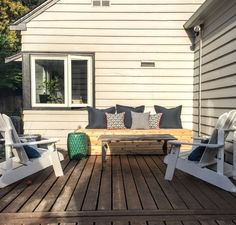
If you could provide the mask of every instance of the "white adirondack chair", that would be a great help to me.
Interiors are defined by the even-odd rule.
[[[236,168],[236,157],[234,154],[234,162],[232,166],[224,161],[224,149],[225,141],[229,133],[230,132],[234,132],[234,150],[236,151],[236,135],[235,129],[232,129],[236,119],[236,109],[220,116],[218,120],[214,130],[209,140],[208,144],[200,143],[198,137],[198,142],[190,143],[175,141],[169,141],[168,143],[172,145],[171,152],[165,157],[164,161],[167,165],[165,176],[165,180],[172,180],[174,174],[175,168],[194,176],[218,187],[231,192],[236,192],[236,187],[233,183],[229,178],[230,177],[236,178],[235,174]],[[188,155],[198,146],[202,146],[206,147],[206,148],[200,160],[201,161],[192,161],[188,160]],[[192,145],[193,147],[190,152],[180,152],[180,148],[182,144],[187,145]]]
[[[22,143],[20,140],[12,123],[10,118],[4,114],[0,114],[0,134],[4,137],[5,141],[5,161],[0,163],[0,175],[1,173],[0,182],[0,189],[41,170],[52,165],[56,176],[63,176],[63,172],[60,161],[64,159],[63,155],[57,151],[55,143],[59,140],[58,139],[54,139]],[[29,159],[23,147],[27,145],[36,146],[41,144],[44,145],[48,145],[48,149],[37,148],[37,150],[40,154],[40,157],[31,159]]]

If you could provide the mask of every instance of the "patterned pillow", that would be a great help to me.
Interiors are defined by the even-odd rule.
[[[121,112],[123,113],[112,114],[108,113],[104,113],[106,114],[107,124],[107,129],[124,129],[126,128],[124,123],[125,113],[126,112]]]
[[[159,113],[151,115],[150,114],[149,121],[149,128],[152,129],[158,129],[160,128],[159,124],[160,126],[160,121],[163,114],[164,113]]]

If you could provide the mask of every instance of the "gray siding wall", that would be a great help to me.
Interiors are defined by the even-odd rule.
[[[204,18],[202,58],[202,91],[201,130],[203,135],[209,135],[211,132],[219,115],[225,112],[236,108],[236,1],[232,0],[224,1],[208,14],[208,18]],[[193,128],[196,133],[198,132],[198,105],[199,71],[199,36],[196,40],[196,47],[194,61],[194,119],[193,117],[194,124]]]
[[[193,107],[193,65],[194,53],[191,49],[192,37],[188,37],[183,25],[201,4],[204,0],[110,0],[111,5],[107,7],[93,7],[90,0],[62,0],[53,6],[27,24],[27,30],[22,32],[22,50],[26,53],[48,52],[95,53],[95,103],[97,108],[104,108],[120,104],[133,106],[146,105],[146,111],[154,112],[153,105],[160,105],[166,107],[175,107],[183,104],[182,117],[183,127],[192,129]],[[66,138],[65,134],[79,126],[77,122],[71,121],[70,117],[76,118],[83,127],[87,124],[87,115],[85,111],[46,111],[24,110],[25,132],[32,133],[54,134],[64,139],[63,144],[65,145]],[[151,68],[141,67],[141,61],[155,62],[155,67]],[[50,116],[54,113],[59,116]],[[47,126],[47,132],[43,130]],[[50,120],[46,120],[47,115]]]

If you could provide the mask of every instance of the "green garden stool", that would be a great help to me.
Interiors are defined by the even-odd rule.
[[[88,150],[87,143],[87,137],[85,133],[79,132],[75,132],[73,133],[69,133],[67,139],[67,147],[70,159],[79,159],[86,158],[87,156],[87,148]]]

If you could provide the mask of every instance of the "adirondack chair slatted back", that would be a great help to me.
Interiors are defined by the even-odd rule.
[[[229,133],[230,132],[226,129],[230,129],[233,125],[236,119],[236,110],[235,110],[230,111],[230,112],[222,114],[218,119],[215,127],[209,140],[209,144],[216,144],[218,139],[218,129],[226,130],[225,132],[224,133],[224,141],[225,141]],[[214,160],[217,155],[218,151],[216,149],[210,148],[206,148],[200,160],[200,163],[206,163]]]
[[[21,143],[20,138],[19,138],[17,133],[11,120],[8,116],[4,114],[0,114],[0,129],[1,133],[5,140],[5,146],[10,146],[15,143]],[[12,148],[12,152],[15,158],[16,156],[17,160],[23,164],[26,164],[29,160],[29,159],[23,147],[22,147],[15,149],[16,148]]]

